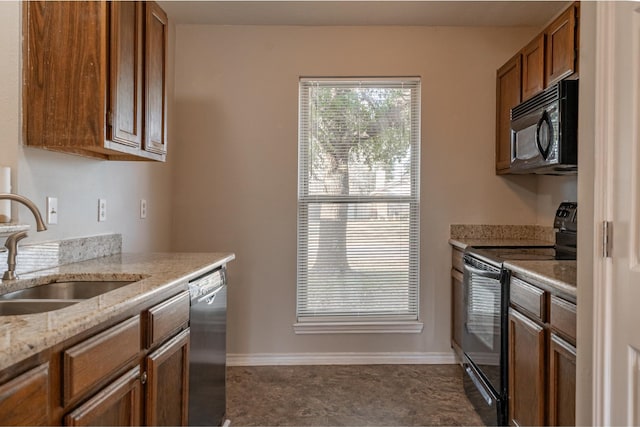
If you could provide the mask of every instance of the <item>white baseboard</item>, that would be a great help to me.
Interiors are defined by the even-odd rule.
[[[385,352],[373,353],[273,353],[251,354],[227,354],[227,366],[262,366],[285,365],[357,365],[380,364],[458,364],[454,351],[449,352],[411,353]]]

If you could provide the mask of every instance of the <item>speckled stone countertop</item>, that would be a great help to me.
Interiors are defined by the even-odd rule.
[[[463,250],[468,246],[477,246],[488,247],[495,246],[499,247],[510,246],[553,246],[555,238],[554,228],[535,225],[495,225],[475,224],[471,225],[463,224],[452,224],[450,227],[450,238],[449,243],[455,247]]]
[[[55,311],[30,315],[10,316],[0,316],[0,371],[16,363],[64,341],[92,327],[107,321],[154,295],[168,290],[202,274],[234,259],[236,255],[229,253],[170,253],[130,254],[124,253],[60,266],[21,275],[18,280],[0,282],[0,293],[26,288],[59,280],[134,280],[136,282],[104,294]]]
[[[562,261],[505,261],[504,266],[513,272],[513,274],[522,279],[529,282],[552,291],[556,290],[565,295],[570,297],[575,303],[577,286],[576,273],[577,261]]]
[[[553,241],[555,238],[555,230],[551,227],[536,225],[504,225],[482,224],[450,224],[450,237],[454,239],[497,239],[520,240],[536,240]]]

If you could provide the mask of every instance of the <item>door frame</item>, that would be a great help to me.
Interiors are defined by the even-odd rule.
[[[611,425],[613,416],[612,411],[610,372],[614,349],[612,341],[614,300],[613,265],[612,258],[605,257],[603,253],[604,231],[603,223],[614,219],[614,166],[613,161],[616,149],[615,138],[615,70],[616,10],[618,2],[599,2],[595,2],[595,65],[593,75],[595,89],[593,151],[592,195],[593,199],[593,240],[590,246],[582,249],[592,251],[592,288],[587,290],[592,303],[592,319],[579,319],[579,327],[587,328],[592,320],[591,348],[584,349],[590,352],[592,373],[591,384],[591,402],[579,401],[578,406],[583,402],[585,408],[591,407],[591,425]],[[615,246],[612,253],[615,257]],[[589,282],[588,278],[584,277],[585,281]]]

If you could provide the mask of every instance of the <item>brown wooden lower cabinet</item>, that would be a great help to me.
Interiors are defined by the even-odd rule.
[[[146,358],[146,368],[147,375],[145,421],[146,425],[173,426],[187,424],[188,411],[189,343],[190,330],[188,329],[182,332],[158,349]]]
[[[140,368],[136,367],[123,375],[92,398],[65,417],[65,424],[72,426],[138,426],[142,424],[141,411],[141,389],[142,391]]]
[[[508,336],[509,344],[508,352],[509,386],[509,423],[516,426],[524,425],[575,426],[576,371],[576,303],[563,295],[557,295],[546,289],[539,288],[537,284],[525,282],[520,278],[512,276],[510,284],[510,299]]]
[[[45,363],[18,376],[0,387],[0,424],[5,425],[21,426],[28,425],[38,425],[42,426],[49,425],[49,364]]]
[[[575,421],[576,367],[576,348],[553,333],[551,335],[549,349],[549,402],[548,425],[555,426],[575,426]]]
[[[22,364],[7,368],[1,375],[9,380],[0,385],[0,425],[63,425],[80,426],[99,425],[120,426],[155,425],[186,425],[188,420],[189,340],[189,304],[183,302],[189,293],[182,287],[182,292],[154,305],[142,306],[132,310],[129,317],[108,322],[88,333],[71,338],[66,342],[42,352],[31,363],[38,361],[39,365],[33,366]],[[32,369],[14,377],[10,376],[11,369],[20,372],[27,368]],[[152,334],[159,329],[163,334]],[[157,328],[151,328],[152,322]]]
[[[510,424],[518,426],[522,425],[535,426],[545,425],[545,332],[544,328],[513,309],[509,310],[509,414]]]

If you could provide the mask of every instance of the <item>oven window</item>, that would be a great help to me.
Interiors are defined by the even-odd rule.
[[[481,277],[477,275],[471,274],[468,288],[467,321],[467,326],[469,333],[473,335],[491,350],[500,343],[495,340],[499,339],[500,329],[500,300],[501,284],[497,280]]]

